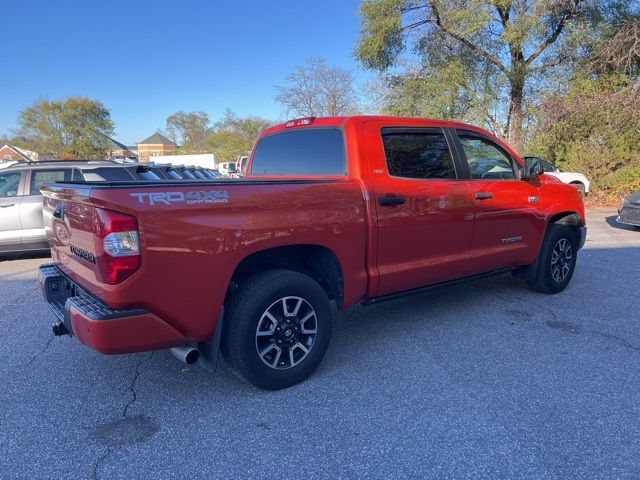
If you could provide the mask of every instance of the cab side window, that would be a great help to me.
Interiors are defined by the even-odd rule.
[[[404,130],[394,128],[382,129],[382,137],[389,176],[413,179],[456,179],[456,173],[454,163],[445,136],[440,130],[421,130],[416,129]]]
[[[0,198],[14,197],[18,195],[18,190],[21,176],[21,172],[4,172],[0,174]]]
[[[30,191],[30,195],[41,195],[40,188],[43,184],[60,181],[69,181],[71,177],[71,169],[48,169],[46,170],[33,170],[31,174]]]
[[[516,178],[511,158],[505,151],[496,144],[490,140],[479,136],[462,132],[457,132],[470,169],[472,179],[485,179],[489,180],[512,179]]]

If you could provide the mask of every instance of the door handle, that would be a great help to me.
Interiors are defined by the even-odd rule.
[[[479,192],[475,193],[475,198],[479,200],[489,199],[493,198],[493,193],[491,192]]]
[[[14,204],[6,204],[4,205],[0,205],[0,208],[6,208],[11,207],[16,205]]]
[[[405,201],[404,197],[400,196],[387,196],[383,197],[379,197],[378,201],[380,206],[386,206],[401,205],[405,203]]]

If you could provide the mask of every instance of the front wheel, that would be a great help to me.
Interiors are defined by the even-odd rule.
[[[320,363],[327,349],[331,334],[331,311],[328,297],[320,285],[308,276],[297,272],[285,270],[269,270],[255,275],[242,284],[230,302],[229,315],[225,318],[222,351],[229,366],[240,377],[261,388],[272,390],[282,389],[299,383],[311,374]]]
[[[541,249],[537,267],[536,277],[533,281],[529,282],[529,286],[534,290],[545,293],[558,293],[565,289],[572,277],[576,265],[578,245],[574,234],[570,227],[564,225],[550,224]]]

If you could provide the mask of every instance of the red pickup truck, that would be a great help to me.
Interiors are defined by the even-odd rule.
[[[58,318],[53,333],[74,335],[82,343],[107,355],[169,348],[184,361],[214,368],[220,350],[235,373],[258,386],[274,390],[294,385],[309,376],[323,358],[331,336],[332,304],[342,310],[359,302],[369,304],[470,279],[508,272],[527,281],[536,291],[558,293],[569,283],[586,236],[585,215],[581,194],[574,188],[546,175],[536,159],[525,162],[504,143],[482,129],[459,123],[421,119],[358,116],[342,118],[308,118],[293,120],[263,131],[254,145],[244,179],[180,181],[66,182],[44,186],[44,217],[54,263],[40,267],[41,290]]]

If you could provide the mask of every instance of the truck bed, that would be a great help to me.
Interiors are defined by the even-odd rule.
[[[55,266],[74,283],[112,309],[144,308],[184,336],[183,341],[200,341],[211,337],[233,275],[238,265],[256,252],[288,246],[320,244],[340,258],[345,258],[344,275],[351,279],[345,283],[344,301],[360,299],[366,290],[365,256],[366,230],[364,196],[359,182],[347,179],[250,179],[171,181],[65,182],[43,186],[45,226]],[[140,247],[140,267],[131,277],[114,285],[103,282],[100,267],[100,246],[96,240],[96,226],[99,222],[98,210],[117,212],[134,217],[137,222]],[[56,217],[63,210],[62,219]]]

